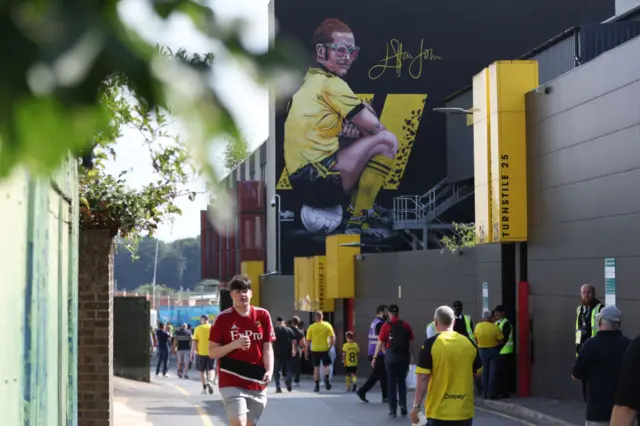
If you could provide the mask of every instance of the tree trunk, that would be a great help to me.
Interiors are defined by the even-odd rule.
[[[79,241],[79,261],[78,358],[78,426],[111,426],[113,422],[113,388],[112,384],[113,370],[113,303],[114,277],[113,273],[114,257],[113,234],[107,230],[81,230]]]

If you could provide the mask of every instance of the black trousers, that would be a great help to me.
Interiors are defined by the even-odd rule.
[[[280,388],[280,383],[281,373],[284,378],[286,383],[292,381],[293,372],[291,368],[292,363],[292,359],[290,355],[287,356],[280,357],[276,356],[274,359],[274,380],[277,388]]]
[[[166,375],[168,370],[169,349],[165,350],[159,350],[157,351],[158,357],[158,359],[156,371],[157,376],[160,372],[162,366],[162,371],[164,375]]]
[[[506,355],[500,355],[499,387],[498,392],[501,396],[508,396],[512,394],[515,390],[516,361],[515,354],[510,354]]]
[[[397,359],[390,359],[387,357],[385,364],[387,374],[388,392],[388,401],[390,413],[396,413],[398,405],[403,408],[407,408],[407,395],[406,378],[409,368],[409,360]]]
[[[462,420],[452,421],[433,419],[428,419],[427,424],[426,426],[472,426],[473,420],[474,419]]]
[[[301,368],[302,370],[301,355],[299,354],[292,358],[291,365],[293,372],[293,379],[294,383],[300,383]]]
[[[361,386],[359,391],[364,395],[373,388],[373,387],[379,380],[382,393],[382,398],[387,399],[388,394],[387,373],[386,373],[384,356],[380,355],[377,360],[375,367],[366,382]],[[369,356],[368,358],[371,363],[373,357]]]

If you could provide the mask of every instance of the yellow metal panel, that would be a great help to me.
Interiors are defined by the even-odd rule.
[[[355,297],[355,256],[360,255],[360,235],[355,235],[339,234],[326,237],[326,262],[325,266],[327,287],[327,297],[334,299]]]
[[[252,305],[257,306],[261,306],[260,291],[260,278],[264,271],[264,263],[261,261],[245,261],[241,263],[241,273],[248,276],[251,281],[252,291]]]
[[[491,209],[490,142],[490,131],[491,127],[489,109],[489,70],[486,68],[473,77],[473,105],[475,109],[473,116],[474,146],[474,175],[475,189],[474,193],[475,205],[475,219],[476,243],[480,244],[492,242]]]
[[[326,272],[325,270],[326,256],[313,256],[314,276],[314,309],[324,312],[334,312],[335,306],[334,299],[327,297],[326,292]]]
[[[522,242],[527,240],[527,172],[525,95],[539,85],[537,61],[499,61],[489,66],[490,82],[490,131],[491,159],[490,164],[492,241],[497,242]]]
[[[313,312],[314,310],[312,303],[315,297],[314,290],[314,282],[313,257],[296,257],[294,260],[294,277],[295,299],[295,308],[300,311]]]

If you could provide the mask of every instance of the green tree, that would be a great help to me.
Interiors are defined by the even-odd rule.
[[[109,115],[109,125],[95,135],[92,164],[88,166],[86,158],[79,162],[81,208],[80,229],[107,229],[133,241],[141,234],[153,235],[159,224],[170,215],[182,213],[175,203],[179,196],[188,196],[192,201],[197,194],[181,189],[194,174],[195,169],[189,159],[184,141],[169,128],[175,121],[172,109],[165,104],[150,105],[140,94],[126,76],[119,74],[108,78],[100,88],[100,102]],[[137,131],[147,149],[150,162],[158,178],[139,189],[130,188],[126,183],[127,175],[132,170],[125,170],[115,177],[105,171],[105,160],[116,160],[115,144],[125,128]],[[158,49],[165,57],[173,57],[181,62],[210,67],[213,61],[213,55],[188,55],[183,49],[175,53],[168,49]]]
[[[475,227],[474,223],[468,224],[453,223],[453,235],[443,237],[440,241],[443,246],[444,247],[454,253],[462,250],[462,249],[474,247],[476,243]]]
[[[182,289],[193,289],[201,280],[201,262],[200,237],[183,239],[170,242],[163,242],[151,237],[139,239],[135,252],[135,256],[125,248],[133,243],[125,241],[118,241],[118,248],[116,252],[114,263],[114,276],[117,281],[118,289],[130,291],[153,280],[156,243],[159,248],[158,253],[157,282],[175,290]]]
[[[229,138],[225,146],[224,157],[224,164],[227,171],[231,171],[239,164],[248,157],[249,153],[250,154],[248,145],[245,139],[241,137],[236,138]]]
[[[200,167],[213,183],[217,182],[215,170],[207,161],[208,144],[222,135],[236,134],[237,130],[227,109],[210,86],[210,74],[200,61],[175,61],[160,52],[123,21],[119,9],[120,1],[74,3],[49,0],[9,0],[0,4],[0,45],[12,53],[11,59],[0,70],[0,178],[5,176],[20,163],[33,172],[48,173],[54,171],[69,151],[81,156],[101,138],[113,139],[111,122],[114,105],[105,102],[105,84],[134,89],[136,99],[144,99],[143,109],[152,111],[170,104],[185,123],[195,156],[201,162]],[[260,78],[281,73],[287,59],[281,52],[293,53],[295,48],[277,48],[261,55],[252,54],[244,48],[238,37],[238,25],[219,26],[211,9],[195,0],[167,0],[152,3],[156,18],[166,20],[178,14],[189,17],[202,34],[248,64],[248,69],[256,69]],[[119,216],[122,229],[152,228],[153,218],[138,226]],[[122,190],[123,203],[136,209],[149,210],[146,206],[138,205]],[[106,181],[104,185],[120,188],[117,177],[112,181]],[[157,195],[153,188],[149,188],[150,197]]]

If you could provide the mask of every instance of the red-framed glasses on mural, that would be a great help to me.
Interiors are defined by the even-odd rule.
[[[358,58],[358,54],[361,47],[355,46],[348,46],[344,44],[331,43],[327,43],[323,45],[334,50],[338,58],[344,58],[348,56],[353,62]]]

